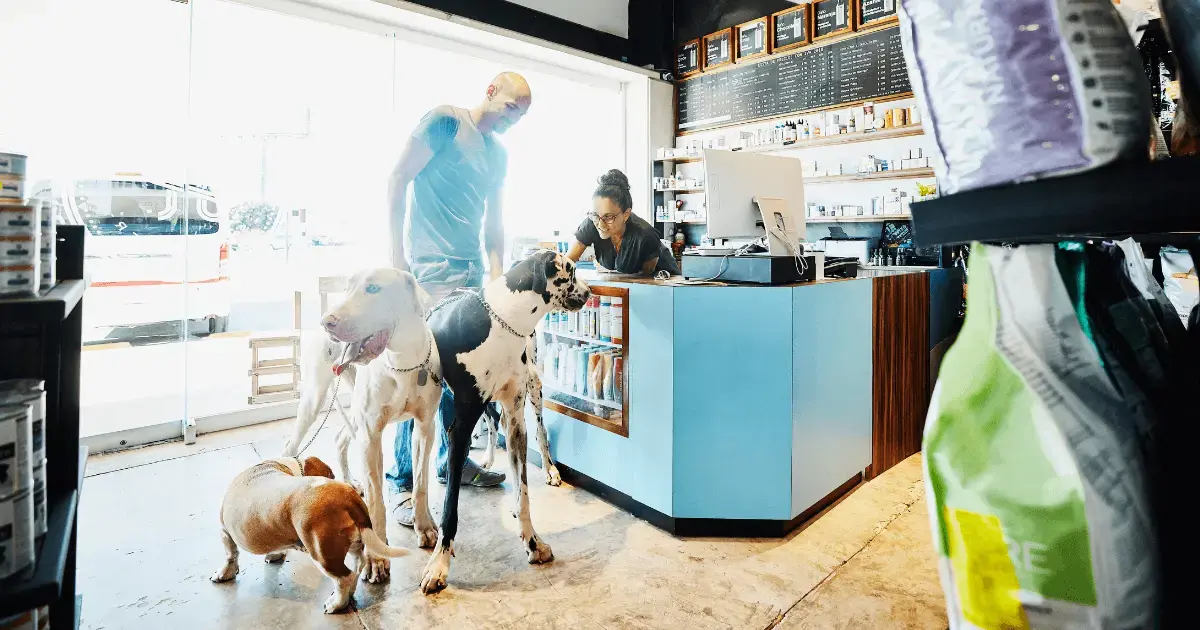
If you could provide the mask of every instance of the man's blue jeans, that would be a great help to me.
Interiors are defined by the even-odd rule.
[[[428,292],[435,303],[460,287],[482,287],[483,271],[482,261],[463,261],[440,259],[435,260],[419,259],[410,264],[412,272],[423,289]],[[394,446],[396,465],[385,474],[395,490],[408,493],[413,488],[413,458],[411,443],[414,421],[410,419],[401,423],[397,430]],[[439,444],[436,457],[438,477],[445,477],[448,454],[447,450],[448,440],[444,418],[453,418],[454,410],[453,393],[444,386],[437,416],[434,422]]]

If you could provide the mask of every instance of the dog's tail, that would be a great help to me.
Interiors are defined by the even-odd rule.
[[[398,558],[408,555],[409,551],[408,549],[389,546],[381,540],[377,534],[370,528],[360,528],[360,537],[366,549],[376,556],[382,556],[390,558]]]

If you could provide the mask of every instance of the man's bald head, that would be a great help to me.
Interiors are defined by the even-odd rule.
[[[529,109],[532,99],[530,86],[524,77],[514,72],[503,72],[495,77],[488,87],[485,101],[480,108],[481,114],[481,129],[502,133],[522,118]]]

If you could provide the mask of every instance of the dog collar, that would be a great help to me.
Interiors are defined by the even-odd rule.
[[[522,338],[532,337],[533,333],[526,334],[522,334],[517,331],[497,314],[483,297],[482,292],[478,293],[472,292],[487,312],[491,318],[497,322],[503,328],[515,336]]]
[[[435,384],[441,384],[441,377],[436,374],[430,365],[430,360],[432,356],[433,342],[432,335],[429,335],[429,342],[426,356],[422,362],[410,368],[398,368],[392,365],[390,358],[386,351],[383,356],[385,365],[391,370],[398,373],[408,373],[417,370],[421,370],[418,374],[418,386],[423,386],[427,378],[432,377]]]

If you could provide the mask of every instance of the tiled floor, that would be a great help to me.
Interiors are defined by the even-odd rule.
[[[378,586],[360,584],[355,611],[337,616],[323,615],[321,604],[332,587],[303,553],[291,552],[283,565],[269,565],[245,553],[236,582],[214,586],[207,578],[223,561],[216,516],[227,483],[239,471],[280,451],[286,424],[274,424],[200,437],[198,445],[171,444],[90,458],[80,517],[79,588],[84,597],[83,627],[96,629],[273,628],[778,628],[946,628],[946,619],[930,542],[919,459],[915,456],[849,495],[816,521],[786,539],[676,539],[578,489],[544,486],[540,470],[531,470],[531,499],[536,529],[554,549],[555,562],[540,567],[526,564],[505,490],[463,490],[460,527],[448,590],[429,598],[419,592],[417,583],[429,552],[420,550],[393,562],[391,583]],[[393,524],[389,531],[392,544],[415,547],[412,532]],[[316,441],[315,454],[332,463],[329,430]],[[434,486],[435,506],[440,505],[441,486]]]

